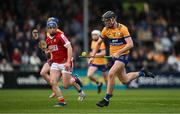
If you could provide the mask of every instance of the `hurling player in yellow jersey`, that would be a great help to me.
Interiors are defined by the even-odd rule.
[[[141,70],[137,72],[134,72],[126,73],[126,69],[125,68],[128,62],[128,57],[129,51],[134,45],[133,46],[133,41],[126,26],[117,22],[115,13],[111,11],[108,11],[102,15],[102,21],[104,22],[105,26],[102,31],[101,34],[101,35],[97,42],[96,47],[93,51],[91,55],[91,56],[95,56],[104,38],[105,38],[109,39],[110,55],[111,57],[112,55],[112,61],[110,62],[113,62],[108,74],[108,81],[106,94],[103,100],[102,100],[95,104],[100,107],[108,106],[109,105],[109,101],[113,94],[113,89],[115,78],[116,75],[120,81],[124,84],[126,84],[130,82],[132,80],[140,76],[150,77],[154,77],[154,74],[151,73],[144,69]],[[91,63],[93,61],[93,57],[89,59],[89,63]]]
[[[107,65],[106,67],[107,63],[107,59],[105,58],[95,58],[91,63],[90,65],[89,63],[89,67],[88,70],[87,75],[89,79],[97,84],[98,92],[99,94],[101,91],[101,90],[103,83],[98,81],[93,75],[94,75],[94,73],[98,70],[102,72],[102,75],[106,84],[107,84]],[[96,42],[98,41],[100,34],[101,34],[99,30],[93,30],[91,33],[92,40],[91,45],[91,53],[92,51],[95,47]],[[99,50],[98,49],[98,53],[95,54],[98,56],[105,56],[106,52],[105,48],[105,44],[103,43],[102,43]]]

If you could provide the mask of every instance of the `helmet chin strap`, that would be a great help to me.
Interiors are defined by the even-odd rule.
[[[114,28],[117,27],[118,27],[118,26],[117,22],[114,22],[113,26]]]
[[[117,24],[117,22],[115,20],[113,24],[112,21],[113,23],[113,19],[109,19],[111,20],[111,25],[113,26],[107,26],[110,28],[115,28]]]
[[[114,21],[112,28],[115,28],[117,26],[117,22],[115,20],[111,19],[111,22]]]

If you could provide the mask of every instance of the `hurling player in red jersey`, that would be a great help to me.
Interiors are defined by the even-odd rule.
[[[48,47],[46,51],[47,54],[49,52],[51,55],[52,63],[50,69],[50,80],[52,87],[53,92],[55,93],[57,97],[59,102],[58,103],[56,106],[62,106],[66,105],[64,98],[58,86],[58,82],[59,78],[61,78],[63,87],[67,89],[68,87],[73,86],[76,88],[79,93],[79,100],[83,100],[85,97],[85,95],[80,86],[81,86],[81,84],[75,81],[77,80],[73,77],[72,76],[72,69],[73,65],[72,56],[72,48],[71,44],[67,38],[62,31],[58,31],[58,25],[56,21],[50,20],[51,21],[47,21],[47,29],[49,34],[46,39],[46,42]]]
[[[40,74],[46,81],[49,85],[51,85],[50,80],[50,75],[49,74],[50,70],[50,66],[52,62],[50,54],[45,54],[46,60],[47,58],[46,64],[45,62],[41,69]],[[38,30],[34,29],[32,32],[32,36],[35,41],[37,41],[38,44],[42,39],[39,38],[39,34]],[[53,20],[51,21],[56,21],[58,23],[59,20],[58,19],[54,17],[50,17],[49,19],[48,17],[48,21]],[[51,98],[52,98],[56,96],[54,92],[48,97]],[[48,34],[50,33],[46,32],[46,36],[50,35]]]

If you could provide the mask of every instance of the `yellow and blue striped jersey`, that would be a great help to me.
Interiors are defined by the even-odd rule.
[[[126,43],[125,38],[129,38],[130,36],[128,29],[125,25],[118,23],[118,27],[116,28],[110,28],[104,27],[101,33],[101,38],[107,38],[109,39],[109,43],[110,47],[109,46],[110,50],[110,55],[114,54],[115,53],[119,50],[123,48],[124,47]],[[128,51],[125,52],[121,55],[125,54],[128,54],[129,53],[129,49]]]
[[[92,62],[92,64],[101,65],[103,65],[107,64],[107,59],[105,58],[94,58]],[[91,44],[91,50],[93,50],[94,49],[96,45],[96,41],[92,41]],[[104,45],[103,41],[100,47],[99,52],[101,50],[105,50],[105,43]]]

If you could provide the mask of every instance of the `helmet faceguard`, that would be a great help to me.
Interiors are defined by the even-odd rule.
[[[58,26],[56,22],[54,21],[48,21],[47,24],[47,28],[56,28]]]
[[[53,17],[49,17],[46,24],[47,28],[57,28],[58,26],[58,24],[59,20],[57,18]]]
[[[94,30],[91,32],[91,36],[94,41],[97,41],[98,40],[100,35],[101,35],[101,32],[98,30]]]
[[[56,31],[58,27],[58,25],[56,21],[55,21],[49,20],[51,21],[47,21],[47,26],[46,24],[48,32],[50,35],[50,36],[54,36],[55,35],[57,31]]]

